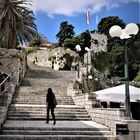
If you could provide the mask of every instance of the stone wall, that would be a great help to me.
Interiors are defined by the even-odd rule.
[[[91,41],[90,52],[89,50],[86,54],[85,52],[84,59],[84,64],[87,65],[88,63],[89,68],[88,69],[90,72],[91,58],[91,54],[94,53],[103,52],[101,51],[106,52],[107,50],[107,36],[103,34],[93,33],[89,34],[91,35]]]
[[[129,134],[127,135],[121,135],[121,134],[116,136],[117,139],[120,140],[139,140],[140,136],[140,121],[136,120],[130,120],[125,117],[125,109],[115,108],[95,108],[88,110],[88,111],[90,115],[94,121],[102,124],[108,126],[115,136],[116,134],[116,124],[128,124],[128,126]]]
[[[75,59],[75,58],[77,55],[75,52],[68,49],[58,47],[58,48],[51,49],[39,50],[35,53],[32,53],[28,55],[28,60],[33,63],[34,63],[39,66],[45,66],[50,67],[56,70],[63,69],[70,59],[68,59],[71,58],[72,59],[73,57],[73,59],[72,62],[68,62],[72,64],[69,65],[74,65]],[[69,58],[67,58],[63,56],[67,55],[65,54],[69,55]]]
[[[0,58],[1,68],[0,66],[1,71],[2,71],[8,75],[9,74],[13,71],[16,76],[16,82],[18,83],[22,78],[23,77],[24,77],[27,67],[27,56],[25,50],[10,50],[9,51],[6,49],[2,49],[0,48],[1,53],[0,54]]]
[[[105,51],[106,53],[107,49],[107,36],[103,34],[93,33],[91,33],[91,51],[95,52],[94,53],[102,51]]]
[[[4,49],[0,48],[0,62],[1,66],[0,67],[0,71],[8,75],[12,73],[10,72],[14,72],[15,76],[15,83],[10,82],[6,82],[5,89],[1,94],[0,92],[0,131],[2,125],[6,119],[8,108],[12,101],[13,94],[14,94],[18,87],[20,83],[20,81],[24,76],[26,72],[27,64],[27,59],[26,52],[23,50],[12,50]]]

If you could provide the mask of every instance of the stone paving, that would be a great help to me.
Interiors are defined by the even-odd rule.
[[[16,120],[12,121],[14,120],[10,121],[12,120],[7,120],[4,126],[5,127],[10,127],[15,128],[13,127],[24,128],[33,128],[31,129],[39,128],[43,128],[41,129],[45,128],[52,129],[50,128],[69,129],[67,128],[71,129],[69,128],[75,129],[73,128],[77,129],[80,128],[78,129],[94,128],[97,130],[100,129],[104,130],[103,129],[107,130],[109,128],[105,126],[95,122],[91,121],[64,121],[66,120],[62,121],[56,121],[56,125],[53,125],[53,123],[51,120],[48,125],[45,121],[25,121],[21,120],[23,121]]]

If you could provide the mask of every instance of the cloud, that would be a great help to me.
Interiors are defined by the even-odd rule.
[[[71,1],[67,0],[33,0],[32,6],[30,8],[36,13],[40,11],[46,13],[49,17],[53,17],[55,15],[75,16],[80,13],[84,13],[89,9],[91,13],[101,12],[99,11],[102,10],[105,6],[105,8],[109,9],[118,7],[124,4],[130,3],[131,2],[135,2],[140,3],[140,1],[138,0],[69,0]]]

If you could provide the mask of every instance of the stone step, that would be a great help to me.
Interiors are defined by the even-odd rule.
[[[110,136],[106,135],[102,136],[103,135],[1,135],[0,138],[2,140],[12,140],[10,139],[15,140],[26,140],[24,139],[29,140],[115,140],[115,136],[111,135]]]
[[[21,97],[30,96],[28,97],[35,96],[46,97],[47,93],[46,91],[39,91],[37,92],[33,91],[29,92],[27,89],[27,91],[16,93],[15,92],[14,97]],[[65,93],[64,94],[64,90],[63,92],[61,91],[57,91],[59,92],[55,92],[55,96],[59,98],[59,97],[62,98],[63,96],[64,100],[66,98],[72,98],[69,96]],[[63,94],[62,95],[62,93],[63,93]],[[65,95],[65,96],[64,97],[64,95]]]
[[[34,102],[32,101],[37,102],[42,102],[46,103],[46,99],[41,99],[35,100],[34,98],[30,99],[31,98],[27,99],[13,99],[13,102],[26,102],[24,103],[29,102]],[[73,103],[73,100],[66,100],[56,99],[58,103],[59,102],[70,103]]]
[[[44,74],[43,73],[43,77],[41,73],[41,75],[39,74],[43,71],[41,70],[42,71],[38,70],[37,69],[37,74],[36,75],[32,75],[32,77],[30,73],[30,75],[27,73],[26,72],[25,78],[33,78],[40,79],[38,78],[47,79],[64,79],[71,78],[75,78],[76,74],[75,75],[75,71],[51,71]]]
[[[72,121],[81,121],[79,120],[83,121],[82,120],[86,121],[90,121],[92,119],[90,117],[86,117],[82,116],[84,117],[69,116],[68,117],[66,116],[56,116],[56,119],[59,120],[63,121],[67,120]],[[16,117],[12,116],[8,116],[7,119],[8,120],[46,120],[46,116],[44,115],[43,117],[39,116],[38,117],[36,116],[32,117],[28,117],[22,116],[24,117],[16,116],[18,117],[14,116]]]
[[[29,92],[36,92],[45,91],[43,92],[47,93],[47,89],[50,88],[52,88],[53,92],[56,93],[60,91],[61,92],[67,93],[66,92],[68,85],[67,86],[63,86],[62,88],[62,85],[66,84],[64,83],[59,84],[61,85],[57,85],[53,86],[55,85],[52,86],[52,84],[48,85],[43,84],[45,85],[38,85],[24,86],[25,87],[21,86],[20,87],[19,93],[24,92],[28,92],[27,89],[29,89]]]
[[[46,93],[45,95],[41,95],[36,92],[35,93],[31,92],[33,93],[27,93],[27,91],[25,95],[25,93],[22,93],[14,95],[14,97],[12,103],[14,104],[18,103],[23,104],[46,104]],[[58,104],[62,105],[63,104],[74,105],[74,103],[71,97],[69,96],[60,95],[56,95],[56,97]]]
[[[25,113],[34,113],[34,114],[38,113],[42,113],[42,114],[46,112],[46,109],[42,110],[27,110],[23,109],[17,110],[13,109],[12,111],[12,109],[7,112],[12,113],[22,113],[20,114]],[[60,114],[64,114],[62,113],[69,114],[86,114],[88,113],[84,110],[79,110],[81,111],[75,110],[66,110],[60,109],[62,110],[58,109],[60,110],[55,109],[55,113]]]
[[[29,89],[24,90],[26,89],[23,90],[25,91],[21,90],[17,93],[14,94],[14,96],[18,97],[22,96],[20,97],[24,96],[28,96],[27,95],[29,96],[30,95],[37,95],[35,96],[40,95],[41,98],[41,96],[46,97],[47,91],[47,89],[45,89],[43,90],[42,88],[38,89],[40,88],[36,88],[36,91],[31,89],[27,90]],[[63,97],[66,98],[71,96],[68,96],[66,90],[62,89],[57,89],[59,90],[56,89],[53,91],[55,95],[59,97],[60,96],[61,97]],[[64,95],[66,96],[63,96]]]
[[[20,101],[12,101],[12,103],[13,103],[17,104],[15,103],[22,104],[26,104],[24,103],[31,104],[37,104],[44,105],[45,104],[45,100],[44,102],[40,101],[41,102],[37,101],[22,101],[24,102]],[[61,102],[57,101],[58,105],[74,105],[74,103],[72,102]]]
[[[12,130],[8,129],[9,130],[3,130],[3,131],[2,133],[6,135],[11,135],[9,134],[16,135],[20,135],[18,134],[23,135],[80,135],[78,134],[83,135],[103,135],[101,134],[107,135],[111,135],[111,132],[109,131],[98,131],[82,130],[20,130],[18,129],[14,130],[16,129]]]
[[[46,112],[46,110],[41,111],[39,110],[35,111],[23,110],[10,110],[9,109],[8,114],[16,114],[14,113],[19,114],[28,114],[26,113],[31,114],[45,114]],[[89,114],[85,111],[78,111],[64,110],[55,110],[55,112],[54,110],[55,114],[67,114],[65,115],[70,114],[68,115],[73,114],[77,114],[75,115],[80,114],[80,115]]]
[[[28,103],[28,106],[26,106],[22,104],[21,105],[23,106],[10,106],[9,111],[24,112],[30,112],[30,111],[34,112],[43,111],[41,112],[46,111],[46,105],[42,105],[42,108],[40,104],[40,108],[38,105],[33,105],[35,106],[31,105],[31,107]],[[78,113],[82,112],[86,112],[86,110],[85,109],[81,107],[82,108],[78,107],[77,108],[75,107],[71,108],[73,107],[67,107],[66,109],[65,105],[57,105],[57,107],[55,109],[56,112],[80,112]],[[20,105],[19,103],[18,105]],[[70,106],[72,106],[71,104]],[[61,106],[63,107],[60,107]]]
[[[20,85],[20,87],[23,90],[24,89],[25,90],[25,88],[33,88],[32,90],[34,90],[34,89],[38,89],[41,85],[42,89],[46,90],[45,89],[47,90],[48,88],[52,88],[54,90],[55,88],[57,90],[59,89],[59,90],[62,90],[62,89],[65,91],[65,88],[69,86],[69,84],[65,84],[65,82],[62,82],[62,83],[56,84],[54,85],[53,83],[51,83],[50,84],[48,83],[48,84],[47,83],[42,83],[42,84],[35,84],[35,83],[30,83],[30,85],[27,86],[24,86],[22,85],[22,86]],[[63,88],[62,85],[63,85]],[[63,89],[64,88],[64,89]],[[31,91],[31,90],[30,91]]]
[[[17,113],[8,113],[8,117],[42,117],[46,116],[46,113],[42,114],[44,113],[37,114],[25,112],[24,114],[19,113],[15,112]],[[78,114],[70,113],[72,114],[68,113],[62,113],[64,114],[60,113],[55,113],[56,117],[75,117],[73,118],[78,117],[76,118],[81,117],[83,118],[84,117],[91,117],[87,114]]]
[[[37,92],[35,92],[31,91],[31,92],[27,90],[27,91],[22,92],[24,91],[20,92],[20,90],[18,94],[14,94],[14,97],[23,97],[30,96],[28,97],[34,96],[45,97],[46,99],[46,96],[47,92],[45,91],[40,91],[40,90]],[[54,92],[56,97],[58,97],[63,98],[61,97],[66,98],[72,98],[69,96],[67,96],[66,91],[62,90],[59,90]]]
[[[48,131],[55,130],[53,131],[57,130],[62,131],[60,130],[67,131],[82,131],[86,130],[91,131],[109,131],[109,128],[105,126],[100,124],[93,121],[56,121],[56,125],[52,125],[52,122],[48,123],[50,124],[45,123],[45,121],[19,121],[21,120],[15,121],[7,120],[7,124],[6,122],[3,126],[3,130],[39,130],[43,131],[42,130]]]
[[[27,95],[28,96],[17,96],[19,97],[14,96],[13,101],[17,101],[30,100],[42,101],[46,101],[46,96],[40,95],[35,95],[31,96]],[[56,94],[56,100],[59,101],[68,101],[66,102],[70,101],[68,102],[73,101],[72,98],[68,97],[62,97],[65,95],[61,96],[57,96]],[[40,97],[41,96],[43,97]]]
[[[53,87],[57,86],[56,87],[59,85],[60,87],[63,87],[61,86],[60,85],[62,85],[62,83],[66,83],[64,85],[64,87],[70,85],[68,84],[72,81],[71,80],[70,78],[66,79],[49,79],[37,78],[39,79],[31,78],[26,78],[21,81],[21,86],[29,86],[40,85],[44,86],[42,85],[51,86],[53,85]]]
[[[12,114],[16,114],[14,113],[19,114],[28,114],[26,113],[33,114],[46,114],[46,110],[42,111],[28,111],[28,112],[25,110],[20,111],[18,110],[19,111],[15,110],[11,110],[13,111],[9,110],[8,113],[8,115]],[[75,111],[68,110],[70,111],[59,110],[55,110],[55,114],[67,114],[65,115],[69,114],[67,115],[72,114],[77,114],[75,115],[79,114],[82,115],[85,114],[89,114],[85,111],[81,112],[83,111],[77,111],[79,112]]]
[[[18,100],[23,99],[31,99],[42,100],[46,100],[46,95],[42,94],[27,94],[27,93],[24,95],[21,94],[17,96],[15,95],[13,96],[13,100],[14,100],[18,99],[16,100],[20,99]],[[72,98],[68,96],[64,95],[66,94],[62,94],[58,95],[60,94],[55,94],[56,99],[61,100],[72,100]]]
[[[115,140],[115,136],[113,136],[108,127],[107,127],[91,121],[57,121],[55,126],[51,124],[54,122],[51,122],[48,124],[45,123],[45,121],[10,121],[8,120],[6,124],[4,124],[3,128],[2,135],[0,135],[0,139],[3,140],[26,140],[39,140],[68,140],[93,140]]]
[[[31,100],[42,101],[46,101],[46,97],[41,97],[40,99],[39,95],[35,96],[31,96],[33,97],[29,96],[19,97],[13,99],[13,101],[15,101],[22,100],[20,101],[25,100]],[[72,99],[68,97],[66,98],[61,97],[57,98],[56,96],[56,100],[61,101],[74,101]],[[25,98],[24,99],[24,97],[25,97]]]
[[[37,97],[36,98],[34,97],[32,98],[24,98],[26,99],[22,98],[17,98],[13,99],[13,102],[19,102],[17,101],[21,102],[19,101],[25,102],[23,101],[27,102],[25,101],[31,102],[29,101],[33,102],[31,101],[42,102],[46,102],[46,98],[40,98],[36,99]],[[56,97],[57,102],[68,102],[69,103],[74,101],[70,98],[71,99],[59,99],[61,98],[57,99]]]
[[[46,105],[41,105],[35,104],[37,105],[27,104],[12,104],[11,103],[10,108],[17,108],[15,109],[22,108],[26,108],[31,109],[29,108],[41,109],[45,109],[46,107]],[[55,109],[80,109],[85,110],[85,108],[81,106],[73,105],[57,105],[57,108]]]
[[[35,98],[29,99],[31,98],[26,98],[28,99],[13,99],[13,102],[26,102],[24,103],[28,102],[43,102],[45,104],[46,103],[46,99],[41,99],[35,100]],[[56,99],[58,103],[59,102],[62,103],[60,102],[69,103],[73,103],[73,100],[66,100]],[[28,104],[29,103],[27,103],[27,104]]]
[[[18,101],[22,100],[20,101],[26,100],[24,101],[29,100],[35,100],[36,99],[36,101],[46,101],[46,98],[40,97],[42,98],[37,99],[36,98],[38,97],[29,97],[27,96],[26,98],[26,95],[24,99],[24,97],[14,98],[13,101]],[[62,98],[60,97],[55,99],[58,101],[62,101],[69,102],[74,101],[70,98]]]

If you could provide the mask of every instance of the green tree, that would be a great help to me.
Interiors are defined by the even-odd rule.
[[[84,41],[83,43],[83,39],[82,41],[80,36],[75,36],[77,37],[73,37],[70,39],[71,38],[66,38],[64,41],[64,46],[71,49],[71,50],[76,51],[75,47],[78,43],[82,48]]]
[[[119,45],[121,44],[117,44],[113,46],[112,49],[109,54],[110,58],[109,56],[110,59],[109,60],[110,65],[109,66],[110,72],[112,76],[116,76],[123,77],[124,73],[124,60],[123,62],[124,58],[124,46]]]
[[[29,46],[41,46],[44,42],[48,42],[47,38],[43,35],[38,33],[38,35],[37,33],[29,43]]]
[[[127,47],[128,47],[128,51],[129,67],[129,74],[130,72],[129,76],[130,80],[133,80],[136,75],[137,75],[138,71],[140,71],[140,54],[139,56],[140,52],[140,24],[138,24],[139,30],[138,34],[129,39]]]
[[[120,40],[121,39],[114,37],[113,39],[109,34],[109,29],[114,25],[118,25],[122,27],[123,28],[125,27],[125,23],[117,16],[108,16],[110,17],[106,17],[102,19],[101,20],[98,25],[98,30],[99,32],[104,34],[107,35],[108,39],[108,43],[107,47],[108,53],[108,58],[109,64],[108,66],[110,71],[110,75],[113,76],[123,76],[124,72],[123,63],[124,57],[123,59],[124,51],[124,41]]]
[[[123,28],[125,27],[125,23],[122,21],[124,20],[122,20],[117,16],[110,16],[108,17],[102,18],[98,25],[98,31],[101,33],[103,33],[109,37],[109,29],[114,25],[118,25]]]
[[[67,21],[65,21],[61,23],[60,26],[60,31],[56,34],[56,38],[59,40],[59,44],[62,45],[63,44],[65,39],[67,38],[72,39],[72,38],[75,34],[74,29],[74,25],[73,27],[70,23],[69,25]]]
[[[83,40],[83,44],[84,48],[86,47],[90,48],[91,44],[91,37],[89,31],[88,30],[85,32],[83,32],[79,35],[81,36],[81,40]]]
[[[25,42],[31,40],[32,36],[36,34],[36,26],[34,23],[35,18],[34,17],[33,13],[30,9],[25,6],[29,4],[31,4],[25,0],[1,0],[0,3],[0,37],[2,44],[3,47],[8,48],[8,45],[11,44],[12,44],[11,47],[14,48],[15,48],[17,44]]]
[[[81,34],[71,38],[70,40],[70,38],[66,38],[64,41],[64,46],[70,48],[72,50],[76,51],[75,47],[78,43],[79,44],[81,48],[80,55],[83,56],[85,52],[85,47],[86,47],[90,48],[91,44],[90,39],[91,41],[91,35],[90,37],[89,31],[85,31],[87,32],[82,32]]]
[[[109,58],[109,66],[110,74],[111,76],[115,76],[124,77],[124,47],[126,40],[121,40],[120,38],[114,37],[110,37],[109,33],[109,29],[114,25],[118,25],[122,27],[123,30],[125,28],[125,24],[119,17],[109,16],[110,17],[106,17],[101,20],[98,26],[98,31],[107,35],[108,37],[108,43],[107,47]],[[140,31],[137,35],[129,39],[127,39],[128,56],[129,64],[128,66],[129,70],[129,79],[132,80],[133,80],[137,73],[140,69],[140,46]],[[140,29],[140,25],[138,23],[138,25]]]
[[[24,11],[20,14],[22,14],[22,20],[17,20],[17,31],[16,29],[17,38],[20,44],[21,42],[21,44],[31,41],[34,37],[35,36],[39,33],[37,33],[36,24],[34,23],[35,17],[34,19],[33,11]]]

